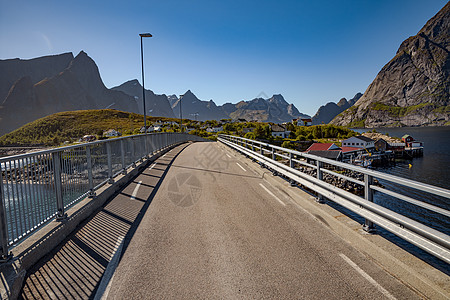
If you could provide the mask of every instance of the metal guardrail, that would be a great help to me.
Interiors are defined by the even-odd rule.
[[[373,202],[374,191],[388,195],[426,209],[445,217],[450,217],[450,211],[375,184],[375,178],[424,193],[443,197],[447,202],[450,197],[450,190],[356,166],[284,148],[261,142],[234,136],[220,135],[217,140],[248,156],[275,172],[290,179],[292,183],[296,182],[318,194],[318,201],[322,202],[323,196],[365,218],[364,230],[371,232],[374,228],[374,224],[384,228],[392,233],[413,244],[444,261],[450,264],[450,236],[444,233]],[[324,174],[328,174],[337,178],[351,182],[362,187],[363,197],[342,189],[324,180]],[[360,178],[355,178],[343,174],[342,169],[358,174]],[[312,175],[301,171],[306,169],[313,171]]]
[[[21,241],[54,218],[62,219],[66,217],[65,210],[87,196],[94,197],[97,189],[107,183],[114,183],[114,177],[120,174],[126,174],[128,168],[147,157],[167,147],[186,141],[202,141],[203,139],[195,135],[172,133],[137,135],[59,148],[21,155],[0,158],[0,260],[8,259],[8,250],[10,246]]]

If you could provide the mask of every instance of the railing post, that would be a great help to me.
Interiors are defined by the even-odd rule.
[[[323,180],[323,174],[321,170],[322,166],[323,165],[321,161],[317,160],[316,159],[317,171],[317,179],[321,181]],[[319,203],[324,203],[324,200],[322,195],[320,194],[319,193],[316,201]]]
[[[147,133],[146,131],[144,137],[143,135],[144,149],[144,156],[142,157],[147,158],[148,158],[148,154],[147,139]]]
[[[53,154],[52,152],[53,166],[54,176],[55,188],[56,202],[57,210],[57,214],[56,219],[58,220],[62,220],[66,218],[67,216],[64,211],[64,207],[62,191],[61,167],[61,152],[54,152]]]
[[[260,144],[260,154],[263,155],[264,155],[263,146],[264,145]],[[263,168],[264,166],[263,162],[261,161],[260,163],[260,167]]]
[[[292,152],[289,152],[289,164],[290,168],[294,168],[294,165],[293,156]]]
[[[289,164],[290,168],[294,168],[294,165],[293,156],[292,152],[289,152]],[[295,186],[295,181],[291,179],[290,181],[290,185],[293,186]]]
[[[373,177],[367,174],[364,174],[364,184],[365,200],[370,201],[368,202],[373,202],[373,191],[370,186],[373,184]],[[373,233],[376,230],[374,225],[372,221],[365,219],[365,223],[363,226],[363,230],[369,233]]]
[[[111,146],[109,142],[107,142],[106,145],[107,154],[108,172],[108,182],[109,184],[113,184],[114,182],[112,170],[112,157]]]
[[[1,244],[0,255],[0,262],[5,262],[9,260],[12,256],[11,254],[8,254],[8,239],[7,222],[6,217],[4,200],[3,193],[3,180],[1,170],[1,165],[0,167],[0,240]],[[5,171],[6,173],[6,169],[5,167]]]
[[[136,158],[135,151],[134,138],[131,138],[130,140],[130,144],[132,160],[132,167],[135,168],[136,166]]]
[[[124,141],[122,138],[120,141],[121,156],[122,168],[122,174],[125,175],[127,174],[126,168],[125,157],[125,150]]]
[[[88,197],[93,198],[97,195],[96,194],[94,190],[93,175],[92,163],[92,159],[91,150],[89,146],[87,146],[86,149],[87,166],[88,170],[88,176],[89,188],[89,192]]]
[[[272,160],[276,160],[275,151],[275,150],[272,146]]]
[[[251,144],[252,149],[253,153],[255,150],[253,140]]]

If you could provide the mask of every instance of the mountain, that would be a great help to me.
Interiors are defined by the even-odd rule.
[[[241,101],[235,104],[231,103],[227,103],[221,106],[217,106],[212,100],[208,101],[199,100],[189,89],[181,99],[182,114],[184,118],[203,120],[238,119],[255,120],[263,122],[272,122],[276,123],[289,122],[294,118],[310,116],[300,113],[294,105],[286,102],[282,95],[274,95],[268,99],[258,98],[248,101]],[[174,114],[178,119],[180,115],[179,110],[180,100],[173,95],[169,101],[173,103],[172,107]]]
[[[250,101],[241,101],[236,104],[227,103],[222,106],[222,109],[233,119],[242,118],[248,120],[255,120],[263,122],[270,122],[279,123],[292,121],[292,119],[300,117],[308,117],[310,116],[300,113],[294,105],[286,102],[282,95],[278,94],[279,95],[273,95],[270,99],[256,98]]]
[[[399,48],[394,58],[383,67],[374,80],[369,86],[363,96],[351,107],[332,120],[331,124],[361,127],[406,126],[431,126],[450,125],[450,38],[450,1],[432,18],[425,25],[417,34],[405,40]]]
[[[96,63],[82,50],[76,57],[66,54],[28,61],[18,60],[0,60],[0,66],[5,65],[11,70],[17,67],[17,71],[8,73],[21,77],[14,82],[0,106],[0,136],[39,118],[58,112],[74,110],[112,108],[130,112],[138,112],[138,107],[136,101],[133,97],[119,91],[110,90],[105,87],[102,81]],[[43,70],[34,70],[39,67]],[[68,61],[71,56],[72,60]]]
[[[223,110],[215,104],[213,100],[205,101],[199,100],[189,89],[185,94],[175,101],[172,106],[173,112],[178,119],[180,116],[180,104],[181,108],[182,117],[188,119],[205,121],[206,120],[216,120],[225,119],[229,117],[225,114]]]
[[[330,102],[325,105],[321,106],[316,113],[312,118],[312,124],[315,125],[323,124],[327,124],[340,113],[354,105],[359,98],[363,95],[361,93],[357,93],[352,99],[348,100],[345,98],[340,99],[339,103]]]
[[[72,53],[65,53],[60,55],[46,56],[27,60],[23,60],[18,58],[14,59],[0,60],[0,105],[1,105],[16,81],[26,76],[30,77],[32,85],[46,78],[50,78],[56,75],[66,68],[74,58]]]
[[[172,110],[169,99],[166,95],[156,95],[150,90],[145,89],[145,98],[147,114],[149,116],[158,116],[165,117],[174,118],[175,116]],[[143,114],[142,87],[138,81],[139,80],[134,79],[126,82],[119,86],[112,88],[112,90],[120,91],[125,93],[134,97],[137,102],[139,110],[139,113]]]

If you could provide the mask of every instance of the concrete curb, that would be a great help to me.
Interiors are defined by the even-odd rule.
[[[163,149],[151,157],[138,164],[135,168],[128,169],[126,175],[120,175],[114,178],[116,183],[110,184],[106,184],[96,191],[97,195],[95,198],[85,198],[75,205],[66,211],[68,217],[62,221],[53,220],[35,233],[12,249],[13,259],[6,263],[0,265],[0,299],[17,299],[21,290],[27,271],[30,268],[49,252],[58,245],[77,228],[77,226],[89,217],[105,204],[108,199],[123,188],[131,179],[139,174],[151,163],[171,149],[183,143],[178,143],[170,147]]]
[[[362,230],[362,225],[331,207],[327,205],[317,203],[313,196],[295,187],[291,187],[289,183],[277,176],[272,176],[269,170],[262,168],[251,160],[233,150],[225,145],[221,144],[223,148],[245,164],[254,172],[262,177],[274,186],[288,194],[292,201],[299,208],[311,215],[312,217],[326,226],[333,232],[369,259],[379,265],[380,267],[414,291],[423,298],[436,299],[450,299],[450,277],[439,270],[430,265],[377,234],[372,235],[367,233]]]

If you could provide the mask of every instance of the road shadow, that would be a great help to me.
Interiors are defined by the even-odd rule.
[[[176,158],[189,144],[185,144],[174,148],[173,155],[169,160],[167,156],[153,169],[157,174],[156,178],[157,182],[155,186],[147,186],[152,189],[147,199],[135,198],[131,202],[129,193],[125,193],[126,186],[116,193],[106,204],[78,226],[76,230],[54,249],[45,256],[27,272],[19,299],[92,299],[96,294],[105,271],[115,252],[123,244],[121,253],[124,253],[135,232],[166,175],[172,163]],[[136,182],[136,178],[142,173],[132,179],[130,183]],[[143,173],[150,169],[148,167]]]

